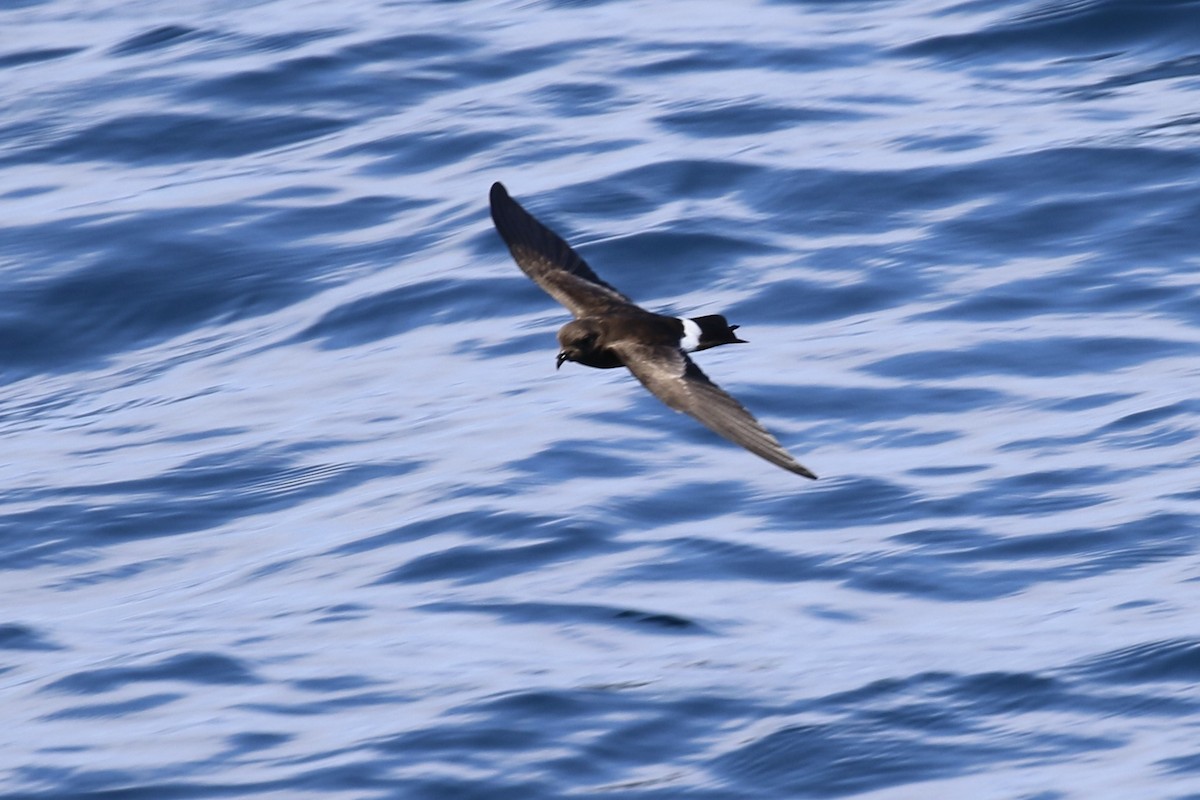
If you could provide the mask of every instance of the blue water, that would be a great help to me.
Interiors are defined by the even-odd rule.
[[[598,1],[99,3],[25,0],[0,10],[0,698],[0,798],[18,798],[1028,798],[1200,798],[1200,1],[890,0],[678,4]],[[680,314],[725,313],[752,344],[698,354],[705,372],[744,402],[821,481],[808,482],[749,455],[660,404],[622,370],[554,369],[555,332],[568,315],[518,271],[491,226],[485,197],[495,180],[572,241],[602,277],[650,308]]]

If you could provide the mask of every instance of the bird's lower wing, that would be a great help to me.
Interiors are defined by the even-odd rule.
[[[799,475],[815,479],[816,475],[798,463],[768,431],[735,399],[710,380],[690,358],[678,348],[667,345],[644,345],[632,343],[621,343],[613,348],[619,352],[628,368],[646,388],[671,408],[690,415],[718,434],[772,463]]]
[[[519,267],[544,290],[578,318],[633,304],[631,300],[599,278],[567,242],[541,223],[510,197],[502,184],[498,182],[493,184],[490,193],[491,213],[496,229],[508,247]]]

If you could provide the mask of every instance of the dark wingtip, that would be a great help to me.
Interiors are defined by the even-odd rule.
[[[801,466],[799,468],[793,470],[795,473],[807,478],[814,480],[818,480],[818,476],[807,469]]]
[[[492,184],[489,194],[489,198],[493,203],[498,199],[508,197],[508,192],[501,182],[497,181]]]

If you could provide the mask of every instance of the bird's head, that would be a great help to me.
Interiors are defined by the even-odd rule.
[[[560,344],[560,350],[556,359],[556,370],[566,361],[590,364],[597,353],[597,342],[602,332],[596,320],[584,318],[567,323],[558,331],[558,340]]]

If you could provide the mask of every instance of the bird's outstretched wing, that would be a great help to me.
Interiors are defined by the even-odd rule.
[[[564,306],[577,318],[635,305],[631,300],[598,277],[581,257],[560,237],[541,223],[510,197],[503,185],[498,182],[491,187],[490,196],[491,213],[496,229],[508,247],[519,267],[544,290]]]
[[[818,477],[796,461],[770,433],[735,399],[710,380],[690,358],[678,348],[667,345],[647,345],[625,341],[612,346],[622,357],[626,366],[645,387],[671,408],[690,415],[715,432],[770,462],[799,475],[814,479]]]

